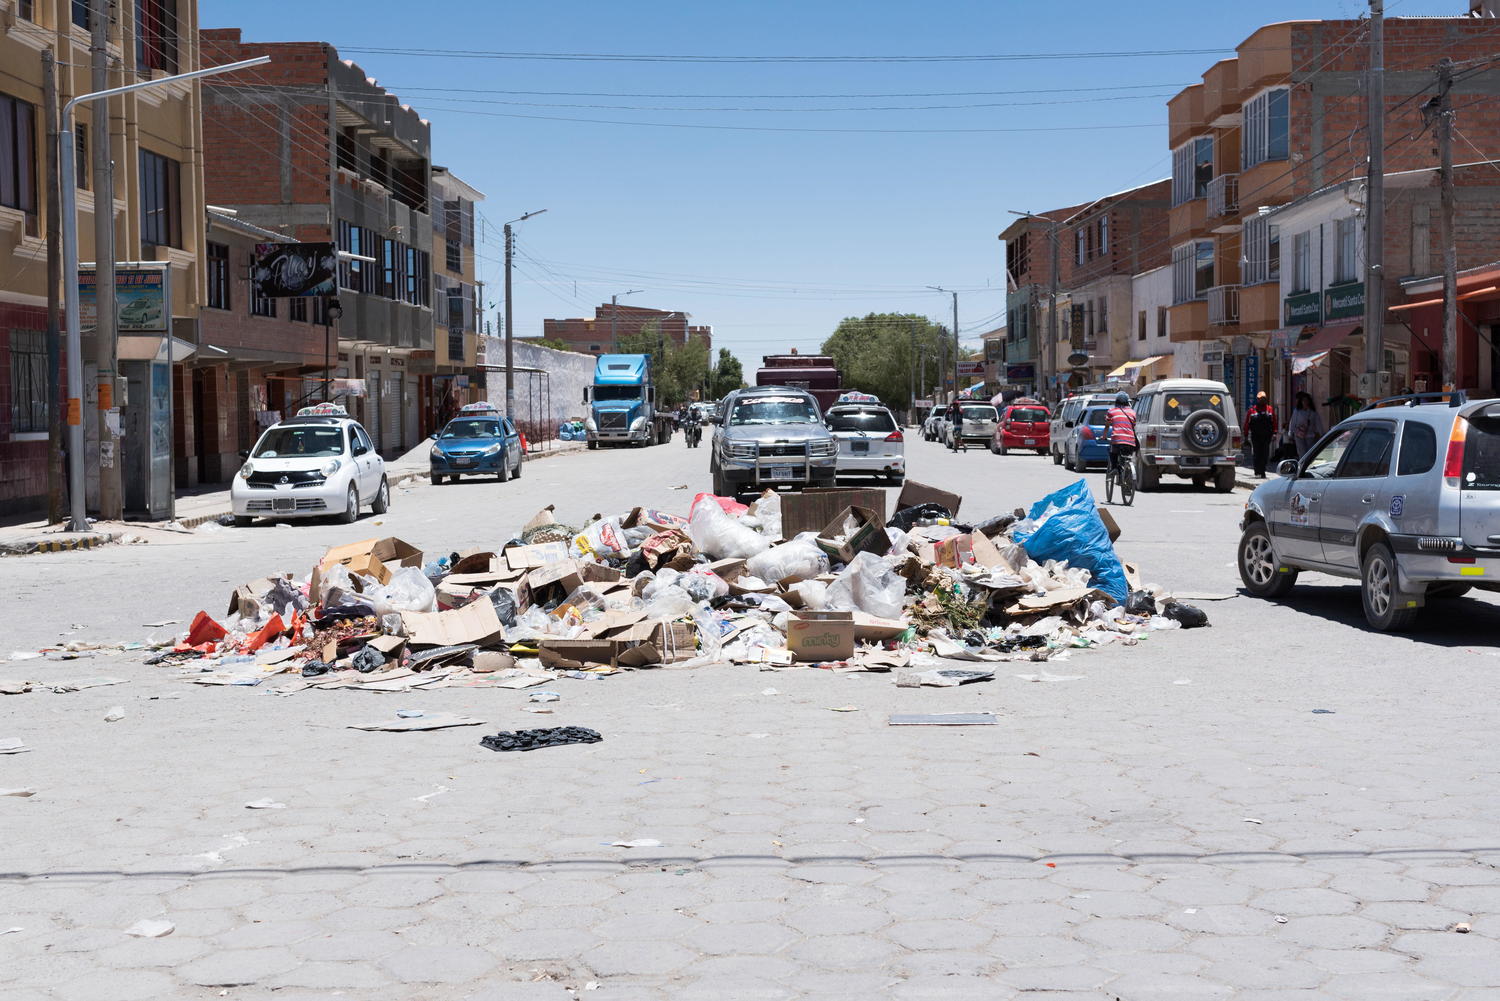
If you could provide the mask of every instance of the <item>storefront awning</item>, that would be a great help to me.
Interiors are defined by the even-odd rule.
[[[1293,374],[1299,374],[1320,362],[1349,335],[1362,329],[1362,324],[1356,320],[1347,323],[1326,325],[1319,328],[1312,337],[1299,343],[1292,355],[1291,366]]]
[[[1107,374],[1106,379],[1134,379],[1139,372],[1147,370],[1168,356],[1151,356],[1146,358],[1127,361]]]
[[[1457,301],[1494,298],[1500,291],[1500,286],[1491,286],[1460,294],[1456,297]],[[1392,312],[1398,312],[1433,306],[1441,306],[1444,300],[1439,298],[1391,306],[1387,308]]]

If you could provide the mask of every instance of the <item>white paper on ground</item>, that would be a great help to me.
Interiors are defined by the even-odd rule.
[[[367,724],[350,724],[348,728],[370,731],[389,731],[394,732],[428,730],[462,726],[484,725],[485,720],[448,713],[438,713],[418,718],[402,719],[394,719]]]
[[[172,922],[162,919],[143,919],[125,930],[125,934],[136,937],[151,938],[159,938],[170,934],[175,930],[175,926]]]

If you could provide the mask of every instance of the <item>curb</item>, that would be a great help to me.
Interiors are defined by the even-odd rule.
[[[62,540],[41,540],[35,539],[14,543],[0,543],[0,555],[20,556],[42,553],[55,553],[82,550],[91,550],[116,541],[119,537],[113,533],[98,533]]]

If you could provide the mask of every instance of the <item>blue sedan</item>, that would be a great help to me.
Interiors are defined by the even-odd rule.
[[[430,451],[430,480],[439,485],[446,477],[456,481],[463,475],[496,475],[501,482],[520,476],[524,459],[519,436],[510,421],[496,413],[483,414],[464,414],[452,420],[434,437],[435,441]]]
[[[1075,425],[1069,431],[1064,444],[1064,466],[1071,471],[1083,472],[1089,465],[1107,466],[1109,457],[1106,421],[1109,407],[1097,407],[1086,410]]]

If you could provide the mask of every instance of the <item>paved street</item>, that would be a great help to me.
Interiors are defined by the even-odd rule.
[[[558,682],[554,716],[526,714],[526,692],[449,689],[397,695],[313,690],[282,699],[257,688],[198,688],[134,655],[0,664],[0,676],[49,681],[114,674],[128,685],[0,698],[0,738],[21,738],[32,752],[0,756],[0,788],[33,787],[33,798],[0,797],[0,984],[7,1001],[236,998],[564,999],[995,998],[1144,999],[1492,999],[1500,996],[1500,803],[1495,793],[1499,607],[1491,595],[1432,607],[1421,630],[1399,638],[1367,632],[1354,585],[1308,575],[1285,606],[1238,596],[1233,554],[1244,490],[1223,496],[1179,486],[1116,510],[1122,557],[1209,612],[1212,629],[1158,634],[1138,647],[1080,651],[1046,669],[1078,680],[1028,684],[1029,664],[1001,664],[995,682],[952,689],[897,689],[889,676],[721,667]],[[544,503],[568,523],[642,503],[682,512],[707,483],[707,450],[687,451],[679,438],[663,449],[576,454],[528,465],[521,481],[400,489],[388,515],[355,524],[231,529],[138,546],[0,560],[0,657],[65,639],[115,642],[167,635],[144,624],[222,610],[233,585],[280,569],[305,573],[327,545],[392,534],[432,551],[501,543]],[[963,516],[976,518],[1020,506],[1075,478],[1041,456],[958,454],[909,438],[911,476],[964,493]],[[508,755],[480,748],[480,734],[537,725],[592,726],[605,742]],[[408,734],[349,730],[405,707],[466,713],[487,726]],[[994,710],[995,728],[889,728],[890,711]],[[148,917],[176,925],[165,938],[129,938],[123,930]],[[286,809],[245,809],[265,797]],[[652,838],[660,847],[613,847]]]

